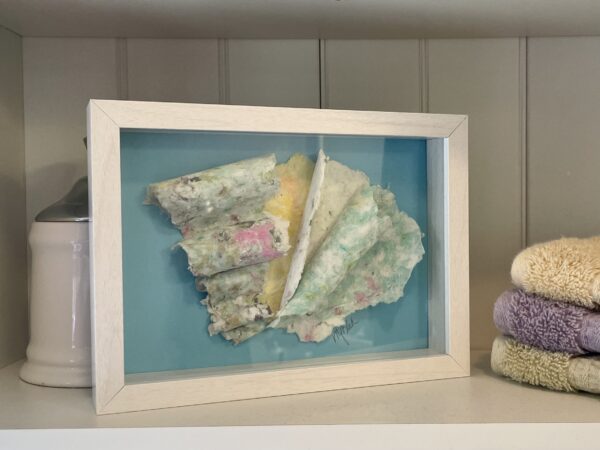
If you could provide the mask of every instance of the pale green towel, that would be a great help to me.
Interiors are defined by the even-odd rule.
[[[600,356],[590,357],[574,357],[566,353],[544,351],[521,343],[509,337],[501,336],[495,339],[492,350],[491,361],[492,370],[496,373],[510,378],[516,381],[560,391],[572,392],[577,391],[584,391],[592,393],[600,393]]]

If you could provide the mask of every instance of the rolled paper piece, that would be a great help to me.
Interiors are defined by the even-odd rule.
[[[196,279],[196,286],[199,291],[207,292],[211,303],[216,304],[223,301],[241,296],[257,296],[262,292],[264,280],[268,269],[268,263],[260,263],[251,265],[241,268],[218,273],[210,277],[200,277]]]
[[[268,305],[259,302],[257,296],[249,295],[245,296],[241,295],[230,301],[221,302],[214,305],[209,300],[204,302],[206,305],[212,322],[209,326],[209,334],[212,335],[225,331],[229,331],[256,321],[266,320],[272,317],[273,313]]]
[[[352,198],[340,216],[321,246],[307,265],[299,285],[294,295],[281,310],[272,325],[277,327],[282,318],[313,313],[321,307],[324,299],[331,293],[344,278],[351,266],[373,246],[378,238],[378,233],[384,222],[378,215],[378,208],[373,195],[374,187],[365,187],[357,192]]]
[[[287,229],[289,222],[274,217],[262,219],[254,222],[247,222],[236,225],[212,230],[197,238],[183,240],[178,244],[187,254],[190,271],[196,276],[209,276],[232,269],[269,261],[285,254],[289,248]]]
[[[538,294],[553,300],[561,300],[589,308],[594,308],[600,306],[600,236],[583,239],[575,238],[564,238],[531,246],[518,254],[512,263],[511,274],[512,280],[515,285],[527,292]]]
[[[239,344],[260,333],[267,327],[267,323],[264,321],[256,321],[244,326],[239,327],[229,331],[222,332],[221,335],[227,340],[231,341],[235,344]]]
[[[493,371],[498,374],[512,379],[518,382],[565,392],[584,391],[596,394],[600,393],[600,357],[584,356],[575,357],[567,353],[546,351],[519,342],[509,337],[498,336],[493,343],[491,358],[491,366]]]
[[[179,228],[185,229],[185,224],[195,218],[195,226],[199,227],[201,223],[208,224],[223,218],[233,217],[235,223],[236,209],[242,207],[244,212],[256,210],[261,210],[265,201],[276,193],[278,188],[278,183],[274,173],[276,159],[274,153],[265,156],[241,161],[153,184],[147,188],[146,203],[158,205],[169,214],[173,224]]]
[[[219,216],[212,217],[198,216],[192,219],[179,227],[179,229],[184,239],[195,239],[207,233],[224,227],[228,227],[256,221],[263,219],[268,216],[263,212],[264,203],[255,199],[249,199],[247,204],[230,210]]]
[[[394,194],[377,186],[374,190],[374,198],[377,205],[379,217],[389,217],[392,225],[381,234],[376,244],[359,259],[332,293],[323,297],[320,309],[308,315],[298,316],[285,321],[288,332],[295,332],[301,341],[310,341],[319,342],[330,336],[335,327],[344,325],[347,316],[356,311],[381,303],[391,303],[399,300],[404,295],[404,288],[416,264],[421,261],[424,254],[422,242],[422,234],[416,222],[397,208]]]
[[[297,288],[305,266],[311,259],[326,237],[348,203],[357,191],[369,185],[369,179],[363,172],[351,169],[343,164],[329,159],[320,149],[304,211],[302,227],[300,231],[299,240],[293,258],[282,301],[282,305],[286,304],[293,296]]]
[[[290,243],[290,250],[284,255],[265,263],[252,265],[219,273],[211,277],[203,279],[199,278],[197,282],[198,289],[209,292],[205,303],[211,316],[210,334],[222,333],[223,337],[239,343],[265,328],[248,326],[253,322],[269,322],[279,308],[291,261],[291,255],[295,245],[301,222],[303,209],[309,189],[315,164],[303,154],[294,154],[287,162],[276,166],[275,172],[279,182],[279,191],[265,203],[263,212],[289,222],[288,232]],[[236,327],[244,327],[238,332],[232,332]]]
[[[503,333],[514,337],[520,342],[550,351],[566,352],[573,354],[583,354],[589,352],[600,352],[600,315],[585,308],[564,302],[553,301],[537,295],[527,293],[522,290],[515,289],[504,292],[497,300],[494,306],[494,321],[498,329]]]

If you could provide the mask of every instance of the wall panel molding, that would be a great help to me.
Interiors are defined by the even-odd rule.
[[[205,103],[218,103],[220,99],[219,45],[217,40],[200,40],[190,39],[186,40],[170,39],[128,39],[126,52],[127,76],[127,99],[134,100]]]
[[[429,112],[429,69],[428,40],[422,38],[419,42],[419,62],[420,84],[420,112],[426,113]]]
[[[69,189],[75,180],[87,173],[86,152],[82,139],[86,136],[86,107],[90,98],[115,99],[119,97],[119,76],[116,39],[23,38],[25,136],[27,203],[27,220],[28,226],[37,212],[62,197]]]
[[[227,42],[227,54],[229,103],[244,105],[279,106],[320,108],[319,67],[319,40],[238,40],[234,39]]]
[[[598,141],[600,110],[600,37],[576,38],[529,38],[528,43],[528,101],[527,114],[528,136],[528,242],[533,243],[566,236],[584,237],[600,233],[600,183],[598,173],[600,166],[600,153]]]
[[[319,100],[320,108],[328,108],[328,94],[327,83],[326,60],[326,40],[319,40]]]
[[[218,39],[218,75],[219,93],[218,95],[219,103],[224,104],[230,104],[229,85],[229,63],[228,40],[224,39]]]
[[[327,40],[324,44],[324,62],[322,70],[324,82],[324,107],[342,109],[418,112],[422,111],[422,80],[420,46],[419,40]]]
[[[128,52],[127,39],[120,38],[116,40],[116,52],[117,74],[117,94],[119,99],[124,100],[128,100],[129,98],[128,63]]]
[[[527,135],[527,38],[519,38],[519,121],[520,149],[521,159],[520,163],[521,173],[521,247],[524,248],[528,246],[527,233],[527,201],[528,189],[527,168],[528,164]]]
[[[471,321],[472,347],[476,349],[489,349],[497,332],[492,321],[493,304],[500,293],[510,286],[510,264],[522,245],[522,140],[523,128],[519,113],[521,106],[522,90],[520,65],[521,57],[519,39],[503,39],[428,40],[429,90],[429,111],[435,113],[460,113],[469,115],[470,254],[471,264]]]

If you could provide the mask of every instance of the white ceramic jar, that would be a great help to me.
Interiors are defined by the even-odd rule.
[[[90,309],[89,296],[89,252],[87,202],[87,179],[80,179],[66,197],[40,213],[32,225],[29,237],[32,256],[30,303],[30,340],[27,350],[27,360],[21,369],[20,376],[24,381],[39,385],[59,387],[91,387]]]

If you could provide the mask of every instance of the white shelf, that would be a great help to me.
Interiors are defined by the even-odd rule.
[[[243,401],[103,416],[94,415],[90,389],[69,389],[45,388],[26,384],[17,378],[21,362],[0,370],[0,429],[26,428],[181,427],[262,425],[345,424],[410,424],[529,423],[546,422],[551,423],[600,422],[600,412],[597,395],[559,393],[517,384],[494,375],[489,366],[489,353],[475,352],[472,356],[473,365],[471,377],[458,379],[424,382]]]

